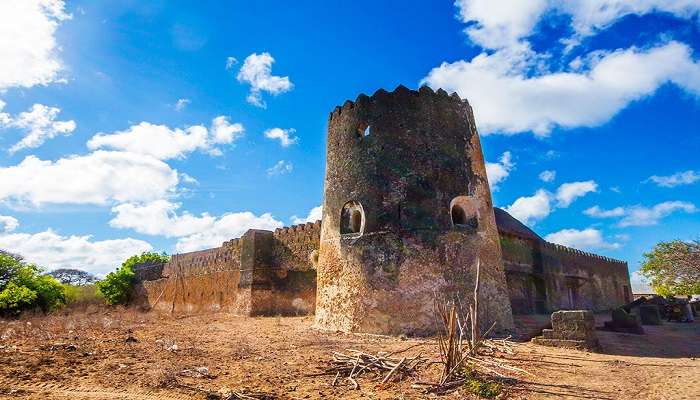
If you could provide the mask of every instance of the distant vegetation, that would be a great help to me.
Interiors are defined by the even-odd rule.
[[[141,264],[166,262],[170,259],[166,254],[162,254],[150,252],[145,252],[140,255],[136,255],[129,258],[115,271],[110,273],[102,280],[96,283],[98,290],[105,299],[106,303],[111,305],[122,304],[127,304],[131,299],[133,289],[134,277],[133,266]]]
[[[133,266],[141,264],[168,262],[169,258],[166,254],[146,253],[130,257],[115,271],[110,273],[102,280],[85,271],[69,268],[57,269],[47,274],[40,266],[26,262],[21,256],[0,250],[0,316],[11,317],[28,310],[54,311],[67,305],[71,308],[84,306],[126,304],[131,300],[134,278]]]
[[[672,295],[687,295],[700,294],[700,241],[696,240],[688,242],[677,240],[666,242],[660,242],[649,252],[644,254],[644,260],[639,272],[649,280],[652,287],[658,294],[665,296]]]

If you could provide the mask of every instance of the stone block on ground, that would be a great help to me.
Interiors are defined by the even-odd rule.
[[[552,314],[551,318],[552,324],[552,329],[546,329],[542,331],[542,336],[531,339],[533,343],[546,346],[572,348],[584,350],[594,351],[599,349],[599,345],[598,340],[595,334],[595,321],[592,312],[587,310],[574,310],[570,311],[558,311]]]
[[[613,310],[611,314],[612,320],[604,323],[605,328],[612,331],[618,332],[638,334],[641,334],[645,333],[638,316],[633,314],[628,314],[622,307],[617,309]]]
[[[660,313],[658,306],[651,304],[644,304],[639,307],[639,313],[642,325],[661,325],[662,321]]]

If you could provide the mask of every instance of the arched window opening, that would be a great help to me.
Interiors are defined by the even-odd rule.
[[[452,200],[450,207],[450,214],[453,227],[463,229],[478,229],[478,210],[473,199],[467,196],[458,196]]]
[[[341,212],[341,219],[340,228],[341,234],[362,234],[364,230],[365,217],[364,216],[364,211],[360,203],[353,201],[345,203]]]
[[[467,219],[466,214],[462,207],[458,205],[454,205],[451,212],[452,220],[453,225],[466,225],[467,223]]]

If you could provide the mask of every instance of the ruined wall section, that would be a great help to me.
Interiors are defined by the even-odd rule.
[[[318,252],[320,240],[321,225],[321,221],[306,223],[278,229],[274,231],[273,254],[273,262],[275,267],[289,271],[304,271],[315,270],[318,260]]]
[[[563,309],[589,309],[595,311],[603,311],[615,308],[632,300],[630,296],[630,283],[628,267],[626,262],[594,254],[552,243],[544,242],[542,248],[542,256],[547,286],[548,302],[552,310]]]
[[[238,314],[248,314],[250,310],[250,289],[241,287],[240,242],[236,239],[223,243],[222,247],[187,253],[173,255],[168,263],[159,267],[151,267],[150,271],[137,273],[136,300],[154,310],[170,312],[197,313],[223,311]],[[161,268],[160,276],[153,273],[154,268]]]

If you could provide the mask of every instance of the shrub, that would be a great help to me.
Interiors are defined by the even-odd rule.
[[[483,398],[495,398],[504,390],[501,384],[497,382],[487,381],[481,378],[472,365],[467,365],[462,372],[463,376],[466,380],[463,385],[464,389],[473,394]]]
[[[11,315],[17,314],[24,309],[32,308],[37,298],[37,293],[30,289],[24,286],[20,286],[13,282],[9,282],[1,292],[0,290],[0,310],[2,310],[4,314]]]
[[[38,307],[45,312],[53,310],[65,304],[66,299],[64,286],[52,277],[43,274],[43,270],[36,265],[24,263],[21,258],[0,251],[0,274],[2,278],[0,282],[0,313],[6,315],[16,315],[25,310]]]
[[[130,257],[122,263],[121,267],[115,271],[110,273],[102,280],[95,283],[100,294],[105,298],[105,302],[110,305],[123,304],[127,304],[131,299],[133,290],[134,276],[133,267],[140,264],[168,262],[169,258],[166,254],[162,254],[147,252],[140,255],[135,255]]]

